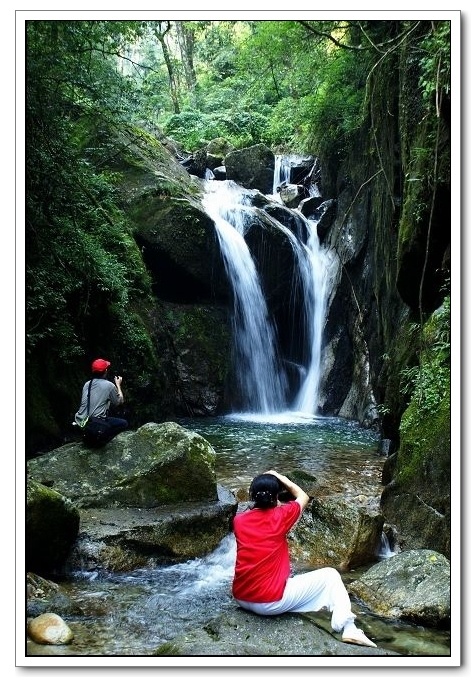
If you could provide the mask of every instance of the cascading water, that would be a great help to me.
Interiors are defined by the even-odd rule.
[[[245,229],[250,210],[249,201],[246,196],[234,182],[226,181],[207,181],[203,205],[215,224],[228,275],[233,286],[234,300],[234,315],[233,322],[238,368],[237,378],[240,388],[244,407],[247,411],[268,414],[281,411],[285,405],[285,377],[279,363],[274,326],[270,321],[264,296],[256,268],[244,238]]]
[[[275,158],[274,176],[273,183],[273,197],[277,198],[277,190],[279,186],[283,183],[290,183],[290,166],[288,162],[288,158],[278,154]]]
[[[269,311],[258,271],[245,238],[249,224],[259,222],[256,208],[252,206],[252,192],[247,191],[232,181],[209,181],[205,181],[204,208],[214,221],[228,275],[233,288],[234,300],[233,322],[236,353],[236,371],[241,413],[266,416],[291,413],[312,416],[318,412],[322,333],[328,295],[329,275],[332,271],[332,253],[321,249],[315,226],[296,210],[286,210],[297,218],[293,232],[273,217],[269,217],[270,223],[287,237],[293,251],[297,274],[299,278],[302,303],[296,304],[304,311],[304,322],[301,328],[304,339],[302,357],[294,361],[282,353],[276,324]],[[282,170],[283,158],[277,157],[275,184],[289,177],[289,169]],[[286,369],[299,370],[298,389],[291,388]],[[295,284],[289,283],[290,301],[296,301]]]
[[[321,252],[315,224],[307,222],[308,234],[306,238],[305,249],[307,260],[303,260],[303,269],[306,277],[304,283],[306,287],[305,294],[305,306],[307,315],[308,333],[310,344],[310,357],[308,366],[294,404],[293,410],[306,414],[314,414],[318,409],[319,392],[322,334],[327,303],[329,268],[329,255]]]

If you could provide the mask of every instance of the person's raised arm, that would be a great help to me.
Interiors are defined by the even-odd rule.
[[[302,511],[309,502],[310,499],[306,492],[300,487],[285,476],[280,474],[273,470],[269,470],[268,473],[273,475],[280,481],[284,488],[288,490],[295,498],[295,499],[300,505]]]
[[[116,375],[114,378],[114,382],[116,386],[117,391],[119,398],[118,403],[120,404],[124,402],[123,392],[121,387],[122,383],[122,377]]]

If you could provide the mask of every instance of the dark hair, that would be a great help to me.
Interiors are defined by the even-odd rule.
[[[277,477],[271,474],[264,473],[255,477],[251,483],[249,490],[250,499],[254,501],[254,507],[262,509],[267,509],[275,507],[277,504],[278,495],[282,488],[281,484]]]
[[[92,372],[91,377],[93,379],[101,379],[105,377],[105,373],[108,373],[108,370],[104,370],[102,371]]]

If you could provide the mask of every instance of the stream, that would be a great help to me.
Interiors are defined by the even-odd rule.
[[[78,570],[61,582],[61,587],[82,609],[84,616],[66,619],[75,636],[73,644],[65,646],[38,645],[28,641],[27,650],[29,656],[71,657],[76,656],[148,656],[160,645],[235,607],[229,591],[233,573],[235,546],[233,535],[227,535],[213,552],[206,557],[173,565],[139,569],[127,573],[89,572]],[[247,489],[254,474],[272,468],[285,473],[298,468],[314,476],[323,494],[340,493],[376,498],[380,495],[381,468],[385,459],[378,451],[378,435],[354,423],[335,418],[311,417],[297,414],[268,417],[264,416],[234,415],[220,418],[179,420],[180,424],[199,433],[215,448],[217,481],[231,490]],[[374,616],[352,599],[369,632],[378,639],[379,645],[405,656],[450,656],[450,634],[446,632]],[[363,571],[355,570],[341,576],[349,583]],[[382,549],[382,557],[392,553]]]

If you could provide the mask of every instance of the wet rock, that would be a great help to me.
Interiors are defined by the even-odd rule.
[[[126,508],[116,509],[88,509],[81,512],[81,530],[66,564],[67,568],[89,570],[104,569],[112,571],[127,571],[137,568],[177,562],[202,557],[213,551],[230,531],[230,522],[236,510],[236,501],[227,491],[227,498],[221,488],[219,500],[165,506],[149,509]]]
[[[449,627],[451,608],[450,581],[450,564],[447,558],[438,552],[430,550],[409,550],[380,562],[373,566],[357,580],[350,585],[349,589],[364,601],[370,609],[381,616],[400,619],[429,626],[445,628]]]
[[[258,144],[247,148],[233,151],[226,155],[224,162],[227,172],[227,178],[233,180],[246,188],[258,190],[265,194],[271,194],[273,189],[275,158],[274,153],[266,146],[262,144]]]
[[[363,497],[360,504],[358,498],[350,502],[343,497],[333,497],[329,498],[314,498],[297,525],[290,534],[290,549],[294,558],[303,561],[313,567],[331,566],[343,571],[370,563],[377,560],[384,520],[375,503],[370,499]]]
[[[177,637],[157,648],[153,655],[210,656],[354,656],[396,655],[386,649],[362,647],[343,643],[338,635],[331,630],[329,620],[323,615],[311,614],[285,614],[278,616],[261,617],[237,608],[212,619],[201,627]]]
[[[29,572],[26,579],[27,585],[27,592],[26,596],[27,604],[27,617],[34,617],[39,616],[45,613],[54,613],[61,615],[81,614],[81,609],[61,588],[59,584],[41,577],[33,573]]]
[[[283,202],[287,207],[292,208],[298,208],[298,207],[303,199],[305,192],[305,190],[303,186],[299,184],[282,184],[278,189],[279,194]]]

